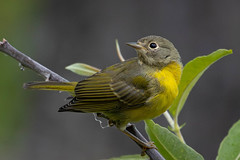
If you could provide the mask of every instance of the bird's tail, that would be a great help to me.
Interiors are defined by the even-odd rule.
[[[74,90],[78,82],[65,82],[49,81],[36,81],[38,82],[33,82],[25,83],[23,86],[24,89],[29,89],[46,90],[52,90],[61,91],[65,91],[69,92],[74,93]]]

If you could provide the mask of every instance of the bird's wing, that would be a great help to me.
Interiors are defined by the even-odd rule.
[[[82,81],[78,83],[75,89],[75,93],[76,97],[73,103],[69,103],[68,108],[72,108],[73,111],[88,112],[95,112],[114,111],[120,109],[124,109],[136,107],[140,106],[145,103],[146,100],[149,96],[141,85],[136,85],[135,86],[136,82],[130,82],[125,80],[118,76],[114,76],[110,73],[103,72],[97,74]],[[143,84],[147,86],[147,83]]]

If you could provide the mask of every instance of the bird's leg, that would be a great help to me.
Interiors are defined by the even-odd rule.
[[[141,146],[143,150],[143,154],[144,153],[146,149],[157,149],[157,147],[152,143],[154,142],[147,142],[145,139],[145,141],[140,139],[133,134],[129,131],[127,130],[129,129],[126,129],[122,131],[122,132],[132,139],[134,141],[140,146]],[[127,128],[131,127],[135,127],[134,126],[130,124],[132,126],[127,125],[129,126]]]
[[[101,113],[97,113],[97,116],[103,118],[107,119],[108,120],[108,124],[110,127],[114,126],[115,122],[114,124],[114,121],[113,121],[103,114]]]
[[[137,137],[128,131],[127,130],[123,130],[125,131],[121,131],[133,140],[144,149],[150,149],[154,148],[157,149],[157,148],[154,144],[153,142],[145,142],[141,140]]]
[[[101,117],[109,120],[109,118],[103,114],[101,113],[96,113],[98,117]]]

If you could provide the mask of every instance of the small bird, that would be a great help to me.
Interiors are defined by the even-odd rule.
[[[180,56],[177,50],[172,43],[163,37],[151,35],[140,39],[136,42],[128,43],[127,44],[135,49],[138,56],[108,67],[93,75],[79,82],[55,82],[51,81],[45,82],[33,82],[27,83],[23,86],[28,89],[37,89],[52,90],[67,91],[75,95],[69,103],[59,108],[59,112],[71,112],[94,113],[109,120],[110,123],[114,125],[129,136],[138,143],[147,148],[151,148],[151,146],[143,143],[125,131],[127,124],[131,122],[136,122],[157,117],[166,111],[171,105],[178,94],[178,85],[180,81],[182,70],[182,65]]]

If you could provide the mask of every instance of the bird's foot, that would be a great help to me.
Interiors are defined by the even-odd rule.
[[[150,141],[148,142],[144,142],[144,145],[142,145],[142,149],[141,156],[145,156],[146,154],[146,150],[149,149],[154,149],[158,150],[158,149],[154,144],[154,142]]]

